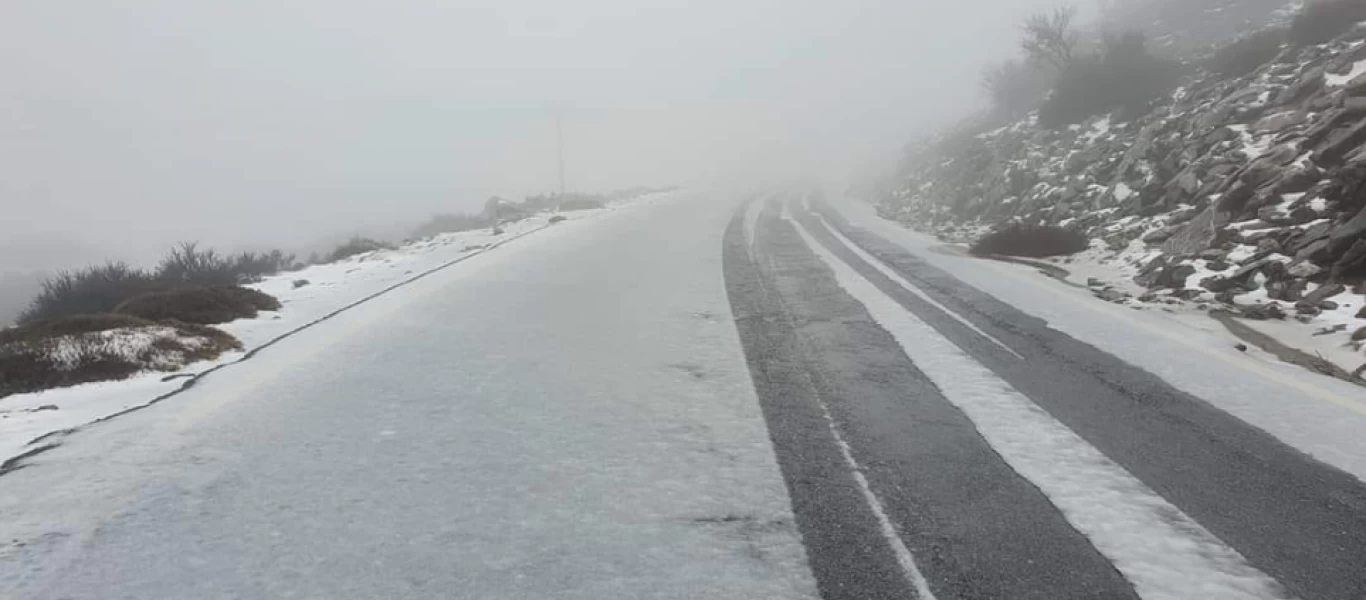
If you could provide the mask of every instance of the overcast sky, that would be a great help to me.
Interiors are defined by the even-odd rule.
[[[66,0],[2,0],[0,9],[0,271],[42,262],[5,251],[37,239],[134,257],[178,239],[198,239],[224,247],[308,244],[327,236],[415,221],[435,211],[477,209],[490,194],[518,197],[555,188],[554,113],[565,114],[570,188],[587,192],[641,184],[697,183],[742,176],[777,179],[800,173],[840,174],[868,160],[891,159],[912,134],[972,109],[981,64],[1013,53],[1016,25],[1023,15],[1053,0],[274,0],[77,2]]]

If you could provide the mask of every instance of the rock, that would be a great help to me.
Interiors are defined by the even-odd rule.
[[[1222,259],[1207,261],[1206,268],[1212,271],[1224,271],[1230,268],[1232,265],[1225,260]]]
[[[297,289],[309,285],[310,281],[306,279],[297,279],[292,282],[292,288]]]
[[[1295,259],[1300,260],[1321,261],[1328,258],[1327,248],[1329,243],[1327,239],[1320,239],[1307,245],[1295,254]]]
[[[1268,303],[1246,306],[1242,308],[1241,313],[1244,318],[1255,320],[1280,320],[1285,318],[1286,314],[1279,303],[1273,302]]]
[[[1330,283],[1318,287],[1304,296],[1302,302],[1315,306],[1318,306],[1321,302],[1346,291],[1346,286],[1336,283]]]
[[[1356,77],[1346,83],[1344,87],[1345,93],[1350,96],[1359,96],[1366,95],[1366,74],[1363,74]]]
[[[1366,142],[1366,121],[1362,121],[1351,127],[1338,133],[1331,135],[1319,150],[1314,153],[1313,159],[1316,164],[1323,165],[1336,165],[1341,163],[1343,158]]]
[[[1241,352],[1248,352],[1248,346],[1242,343],[1238,343],[1234,345],[1235,349]]]
[[[1324,68],[1318,67],[1308,71],[1296,82],[1280,91],[1275,98],[1275,104],[1284,105],[1302,101],[1324,87],[1326,74]]]
[[[1108,302],[1120,303],[1129,298],[1129,294],[1116,289],[1107,287],[1107,288],[1093,291],[1093,295]]]
[[[1366,269],[1366,237],[1358,240],[1332,265],[1330,275],[1335,278],[1340,277],[1342,274]]]
[[[1165,266],[1168,259],[1166,255],[1158,255],[1152,259],[1140,269],[1139,273],[1134,278],[1135,283],[1146,288],[1152,287],[1156,278],[1160,273],[1163,266]]]
[[[1359,319],[1366,319],[1366,305],[1362,305],[1364,306],[1358,311],[1358,313],[1354,316]]]
[[[1186,287],[1186,280],[1198,270],[1190,264],[1180,264],[1165,267],[1155,281],[1155,285],[1160,287],[1177,289]]]
[[[503,235],[504,231],[501,227],[495,227],[491,230],[490,234],[496,236]]]
[[[1281,243],[1272,237],[1266,237],[1257,241],[1256,246],[1258,254],[1264,253],[1268,254],[1281,252]]]
[[[1277,133],[1298,125],[1302,124],[1308,120],[1308,113],[1302,110],[1292,110],[1271,115],[1263,118],[1253,126],[1253,130],[1265,133]]]
[[[1292,279],[1286,283],[1285,287],[1281,292],[1282,299],[1291,302],[1295,302],[1302,299],[1309,282],[1304,279]]]
[[[1330,243],[1330,253],[1347,247],[1366,232],[1366,208],[1362,208],[1353,218],[1333,229],[1328,236]]]
[[[1209,261],[1221,261],[1227,256],[1227,252],[1218,248],[1211,248],[1200,251],[1197,255],[1198,258]]]
[[[1362,327],[1353,332],[1351,337],[1352,341],[1359,341],[1366,340],[1366,327]]]
[[[1312,334],[1314,336],[1320,336],[1329,335],[1347,330],[1347,324],[1337,324],[1337,325],[1322,328]]]
[[[1314,225],[1306,228],[1295,237],[1288,245],[1288,250],[1294,253],[1298,253],[1313,242],[1328,238],[1332,230],[1332,224],[1326,222]]]
[[[59,406],[54,404],[45,404],[37,407],[33,409],[34,412],[47,411],[52,411],[59,410]]]
[[[1339,309],[1339,304],[1337,302],[1330,300],[1322,300],[1318,305],[1318,309],[1325,311],[1331,311]]]
[[[1142,240],[1146,243],[1151,244],[1157,244],[1165,241],[1171,237],[1175,232],[1170,228],[1161,228],[1150,232],[1143,236]]]
[[[1093,277],[1087,278],[1087,287],[1100,287],[1104,286],[1104,282],[1100,279]]]
[[[1322,311],[1318,307],[1304,301],[1300,301],[1295,304],[1297,314],[1313,316],[1319,315]]]
[[[551,217],[548,221],[548,223],[552,224],[564,221],[568,219],[562,215],[556,215]]]
[[[1293,277],[1300,278],[1310,278],[1322,272],[1322,268],[1308,261],[1298,261],[1291,265],[1287,270],[1287,274]]]

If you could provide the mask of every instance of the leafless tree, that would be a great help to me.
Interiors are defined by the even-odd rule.
[[[1067,4],[1048,12],[1040,12],[1029,17],[1022,26],[1023,34],[1021,45],[1028,56],[1042,63],[1050,65],[1061,71],[1073,63],[1079,36],[1074,27],[1077,11],[1075,5]]]

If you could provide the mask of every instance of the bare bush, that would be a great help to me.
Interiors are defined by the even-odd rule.
[[[1184,68],[1180,63],[1153,55],[1146,50],[1146,38],[1139,32],[1127,32],[1122,34],[1107,34],[1099,50],[1078,58],[1062,71],[1049,97],[1039,109],[1039,122],[1046,127],[1058,127],[1076,123],[1097,115],[1119,110],[1122,118],[1133,118],[1145,113],[1157,99],[1174,89],[1180,80]]]
[[[1033,257],[1037,258],[1073,254],[1088,248],[1088,238],[1082,233],[1061,227],[1040,225],[1013,224],[987,234],[976,241],[969,250],[972,254],[980,256],[1002,255],[1011,256]]]
[[[1079,40],[1079,35],[1075,29],[1074,24],[1077,14],[1077,8],[1069,3],[1051,11],[1036,13],[1027,18],[1022,27],[1021,47],[1029,58],[1050,65],[1059,71],[1068,68],[1076,58],[1076,50]]]
[[[385,249],[391,249],[390,245],[371,239],[359,236],[355,236],[346,242],[336,248],[329,254],[326,262],[337,262],[358,255]]]

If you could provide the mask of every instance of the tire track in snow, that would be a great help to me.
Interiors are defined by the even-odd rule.
[[[1105,456],[926,323],[920,320],[820,244],[799,222],[792,222],[808,245],[835,274],[842,288],[861,302],[943,392],[971,418],[986,439],[1015,470],[1038,486],[1131,582],[1142,597],[1152,600],[1181,600],[1197,596],[1213,600],[1284,600],[1292,597],[1275,580],[1248,564],[1245,558]]]

